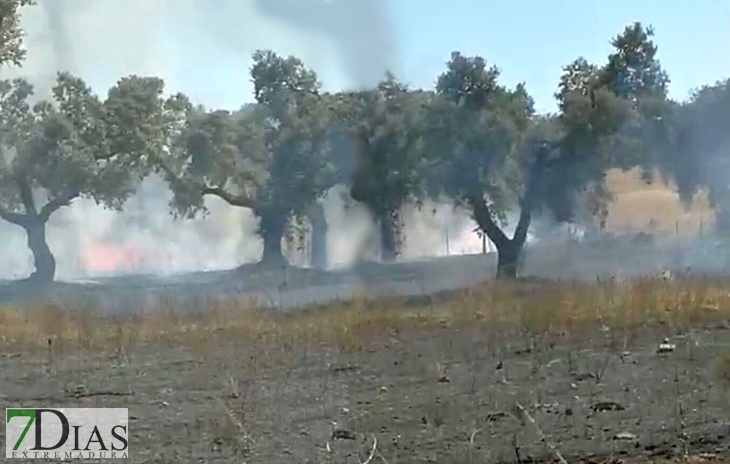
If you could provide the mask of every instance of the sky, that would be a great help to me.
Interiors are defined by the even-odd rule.
[[[553,96],[563,66],[581,55],[594,63],[603,63],[611,50],[610,39],[620,33],[624,26],[636,20],[654,27],[659,59],[671,76],[670,93],[673,98],[685,98],[692,89],[730,76],[730,0],[620,0],[588,2],[584,0],[517,0],[505,1],[463,0],[398,0],[391,3],[399,51],[398,55],[403,64],[402,76],[418,85],[432,85],[452,49],[467,54],[479,54],[501,69],[504,82],[513,85],[523,80],[535,99],[538,111],[552,111],[556,109]]]
[[[562,67],[581,56],[600,65],[611,51],[610,40],[634,20],[655,27],[660,59],[671,78],[670,95],[684,99],[692,89],[730,76],[730,0],[619,0],[592,3],[575,0],[517,0],[505,1],[461,0],[38,0],[39,6],[24,10],[22,24],[26,31],[27,59],[22,69],[1,69],[2,78],[25,77],[37,86],[38,98],[46,97],[57,70],[67,70],[84,78],[100,96],[123,75],[133,74],[162,76],[170,91],[181,91],[210,108],[236,109],[253,98],[249,74],[250,58],[255,49],[271,49],[283,55],[295,54],[318,73],[329,90],[368,85],[388,68],[412,87],[432,87],[453,51],[480,55],[502,70],[502,82],[510,86],[525,82],[540,112],[555,111],[554,96]],[[138,195],[136,202],[121,214],[103,211],[90,200],[79,201],[55,215],[49,224],[49,240],[59,262],[59,273],[70,277],[79,270],[73,264],[84,244],[125,237],[144,252],[161,250],[173,258],[164,266],[175,270],[232,267],[242,260],[256,260],[259,252],[250,240],[256,227],[250,212],[211,202],[212,214],[207,219],[176,224],[167,213],[168,191],[158,188]],[[31,268],[22,230],[4,223],[0,225],[0,241],[10,244],[6,272]],[[352,247],[351,220],[338,212],[327,218],[334,220],[329,244],[332,257]],[[454,216],[445,214],[438,224],[415,229],[422,249],[431,252],[443,244],[442,224],[454,224]],[[133,225],[140,214],[155,221],[140,226]],[[473,224],[465,219],[462,224],[470,237]],[[190,249],[199,250],[191,259]]]
[[[610,39],[635,20],[654,27],[661,61],[671,78],[670,93],[673,98],[685,98],[692,89],[730,76],[730,0],[616,0],[592,3],[578,0],[517,0],[505,1],[461,0],[181,0],[41,0],[50,14],[64,14],[65,39],[50,41],[68,52],[56,67],[70,67],[102,92],[124,73],[161,74],[172,90],[181,90],[207,106],[234,109],[252,98],[248,72],[252,52],[258,48],[271,48],[282,54],[296,54],[317,71],[329,90],[352,86],[363,70],[341,60],[343,48],[363,64],[390,69],[403,81],[418,87],[431,87],[453,51],[480,55],[501,69],[503,82],[511,86],[525,81],[539,112],[556,110],[554,95],[562,67],[580,56],[602,64],[611,50]],[[35,27],[30,27],[32,50],[23,73],[49,65],[49,27],[36,8]],[[339,24],[326,29],[316,17],[315,8],[346,4],[336,12],[330,11],[331,20]],[[45,56],[40,52],[42,43],[46,44]]]
[[[547,1],[543,0],[500,1],[468,0],[383,0],[383,7],[392,32],[392,50],[382,50],[390,56],[386,62],[401,79],[414,86],[431,88],[453,50],[467,54],[479,54],[501,69],[503,82],[512,86],[524,81],[535,99],[538,112],[555,111],[554,95],[562,66],[581,56],[595,63],[603,63],[611,51],[610,40],[628,24],[637,21],[653,26],[660,60],[671,77],[670,96],[683,100],[695,88],[730,76],[730,0],[618,0],[588,3],[580,0]],[[250,99],[250,86],[231,87],[229,82],[241,82],[247,72],[248,62],[230,55],[242,50],[224,46],[217,52],[207,51],[199,55],[210,68],[192,66],[177,73],[179,84],[214,105],[237,107],[240,101]],[[302,58],[319,71],[328,88],[335,89],[351,85],[328,36],[311,35],[311,31],[295,30],[296,37],[310,33]],[[257,22],[260,33],[268,37],[261,45],[286,53],[297,49],[297,38],[290,42],[292,28],[275,18],[270,22]],[[211,69],[215,81],[210,83]],[[235,21],[235,14],[231,14],[230,21]],[[356,0],[330,0],[342,2]]]

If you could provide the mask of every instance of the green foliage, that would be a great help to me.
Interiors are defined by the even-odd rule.
[[[687,102],[667,105],[661,126],[667,141],[662,157],[657,157],[656,163],[661,170],[676,181],[681,198],[688,203],[701,187],[709,187],[709,198],[716,211],[719,226],[724,229],[729,227],[730,197],[727,180],[727,173],[730,166],[730,133],[727,129],[727,123],[730,119],[730,78],[711,85],[707,85],[695,91]]]
[[[102,102],[81,79],[66,73],[60,73],[52,90],[53,100],[30,105],[29,100],[33,94],[33,87],[22,79],[0,81],[0,146],[3,156],[0,166],[0,210],[6,219],[14,214],[39,215],[43,222],[56,210],[79,196],[89,197],[110,208],[120,209],[124,201],[135,189],[137,180],[144,174],[142,159],[163,150],[166,123],[161,120],[165,103],[161,96],[163,84],[159,79],[132,76],[121,80],[110,90],[106,99]],[[46,201],[43,207],[36,206],[39,201]]]
[[[572,221],[579,200],[587,202],[594,214],[604,215],[609,196],[604,183],[608,168],[657,167],[675,179],[685,200],[701,186],[709,186],[716,205],[730,197],[724,177],[729,161],[730,80],[699,89],[688,103],[675,103],[667,97],[668,76],[661,67],[651,28],[634,22],[612,40],[613,49],[602,66],[579,58],[564,67],[556,94],[558,114],[535,115],[534,102],[523,83],[510,89],[499,82],[500,70],[481,57],[453,52],[433,90],[413,90],[388,73],[375,89],[353,92],[323,93],[317,75],[298,58],[261,50],[254,53],[250,71],[255,101],[233,112],[196,106],[181,94],[163,98],[164,84],[161,79],[132,76],[121,79],[102,101],[80,78],[59,73],[52,101],[29,105],[33,88],[24,80],[0,81],[0,215],[16,224],[23,215],[46,219],[53,211],[82,195],[119,210],[139,179],[153,171],[162,172],[175,194],[170,208],[176,216],[191,217],[205,212],[204,197],[212,194],[235,206],[251,208],[260,218],[266,248],[277,247],[289,219],[301,220],[329,187],[341,182],[350,187],[350,198],[367,205],[385,234],[397,235],[403,203],[444,196],[471,210],[481,229],[514,260],[524,242],[533,211],[550,211],[558,221]],[[15,11],[29,0],[0,0],[0,62],[19,63],[23,56]],[[521,212],[514,236],[509,239],[498,226],[516,206]]]
[[[66,73],[59,73],[52,91],[53,99],[30,105],[29,100],[33,95],[33,87],[23,79],[0,81],[0,218],[24,228],[34,257],[35,271],[29,279],[40,284],[53,281],[56,266],[54,257],[46,241],[45,224],[54,212],[80,197],[88,197],[109,208],[120,210],[126,200],[134,191],[140,179],[150,171],[150,160],[159,158],[170,146],[171,114],[179,98],[163,99],[163,82],[156,78],[129,77],[121,79],[109,92],[105,100],[101,101],[81,79]]]
[[[623,99],[634,100],[649,97],[662,98],[666,97],[669,78],[657,58],[658,47],[653,43],[654,30],[650,27],[645,28],[640,22],[635,22],[625,28],[623,32],[610,41],[615,50],[608,58],[608,63],[602,71],[601,80],[613,93]]]
[[[451,58],[447,63],[447,70],[439,76],[436,85],[437,92],[459,106],[463,106],[470,111],[484,109],[495,95],[498,88],[497,81],[501,71],[495,66],[488,67],[486,60],[480,56],[468,57],[464,56],[459,52],[452,52]]]
[[[604,183],[606,169],[617,167],[627,169],[637,166],[643,167],[649,179],[653,165],[672,148],[673,137],[665,122],[672,110],[672,103],[665,98],[669,80],[657,58],[657,46],[652,42],[653,30],[634,22],[612,40],[613,50],[604,66],[598,66],[580,58],[564,67],[556,95],[560,110],[559,119],[562,130],[561,148],[565,169],[553,169],[549,180],[547,199],[559,220],[570,219],[576,196],[565,193],[582,191],[595,214],[606,215],[606,204],[610,199]]]
[[[7,63],[18,66],[23,62],[26,52],[22,45],[23,33],[19,26],[19,8],[35,5],[35,0],[0,0],[0,66]]]
[[[281,229],[288,218],[304,216],[309,208],[336,180],[332,160],[331,141],[332,135],[330,98],[319,94],[319,83],[315,73],[305,68],[302,62],[293,57],[283,58],[271,52],[258,51],[254,55],[254,64],[251,69],[256,102],[233,112],[200,108],[188,108],[183,126],[168,155],[157,163],[165,172],[175,194],[171,208],[176,215],[190,217],[205,211],[203,199],[207,195],[217,196],[234,206],[252,208],[262,219],[262,228]],[[263,222],[277,224],[267,226]]]
[[[431,196],[444,195],[469,208],[476,199],[484,199],[494,219],[505,221],[505,212],[514,205],[524,187],[530,162],[526,147],[532,142],[527,136],[533,125],[533,101],[522,84],[511,90],[498,84],[499,70],[495,67],[488,67],[482,57],[465,57],[458,53],[453,53],[446,70],[438,79],[436,87],[438,97],[430,103],[424,135],[428,162],[427,186]]]
[[[266,105],[278,116],[285,112],[288,105],[306,94],[317,94],[321,85],[315,72],[306,68],[302,61],[293,56],[283,57],[269,50],[257,50],[253,55],[253,65],[250,72],[254,86],[254,93],[255,99],[259,104]]]
[[[337,179],[350,187],[350,198],[365,205],[378,223],[381,235],[381,254],[384,259],[391,259],[399,254],[403,243],[401,208],[408,201],[419,201],[422,197],[423,184],[422,179],[423,156],[422,137],[426,112],[424,107],[433,97],[433,93],[410,89],[388,72],[384,79],[373,90],[338,94],[333,107],[335,115],[343,122],[336,147],[351,155],[343,158],[337,167],[342,170]]]
[[[357,144],[356,153],[357,167],[351,182],[351,194],[352,198],[365,204],[379,220],[383,214],[399,210],[405,201],[417,196],[420,188],[419,167],[421,154],[419,142],[422,128],[419,127],[424,116],[423,104],[431,98],[428,93],[412,91],[389,75],[372,91],[353,94],[352,98],[355,114],[353,119],[352,132]]]

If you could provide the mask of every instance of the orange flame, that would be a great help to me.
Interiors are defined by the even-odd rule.
[[[145,260],[143,255],[139,249],[133,245],[129,244],[122,244],[107,242],[99,242],[97,243],[92,243],[83,250],[81,258],[81,265],[85,270],[97,272],[133,271],[138,269],[143,266]]]

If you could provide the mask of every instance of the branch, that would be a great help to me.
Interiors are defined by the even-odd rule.
[[[484,231],[491,241],[499,248],[508,244],[509,240],[508,238],[495,222],[489,209],[485,201],[482,193],[470,195],[467,199],[467,203],[471,206],[473,216],[481,230]]]
[[[202,195],[212,195],[217,196],[227,202],[229,205],[254,209],[257,204],[245,195],[234,195],[219,187],[201,186],[200,188]]]
[[[203,195],[210,195],[217,196],[225,201],[232,206],[244,207],[254,209],[256,203],[245,195],[234,195],[226,191],[220,187],[214,187],[193,181],[192,179],[184,179],[176,173],[159,157],[155,157],[154,162],[167,176],[169,181],[174,185],[184,187],[188,185],[192,185]]]
[[[554,164],[556,160],[548,160],[548,156],[550,152],[559,147],[559,142],[544,142],[538,150],[536,154],[535,162],[532,167],[526,188],[520,203],[521,210],[519,220],[513,236],[513,241],[522,244],[525,242],[530,224],[532,215],[543,178],[544,170],[549,166]]]
[[[17,175],[15,178],[16,184],[18,185],[21,201],[28,215],[36,215],[37,213],[31,187],[29,183],[26,178],[21,175]]]
[[[535,207],[536,199],[538,191],[538,184],[542,181],[541,177],[543,173],[543,163],[538,161],[531,171],[530,178],[520,203],[520,216],[512,240],[518,243],[524,243],[527,237],[527,233],[531,222],[532,212]]]
[[[377,439],[374,434],[371,434],[373,441],[373,445],[369,455],[366,461],[360,463],[363,464],[369,464],[372,460],[374,457],[377,450],[377,443],[378,445]]]
[[[52,199],[47,204],[42,207],[40,212],[38,215],[42,222],[46,222],[54,212],[64,206],[68,206],[70,202],[79,196],[80,192],[77,190],[71,190]]]
[[[523,406],[518,402],[516,402],[514,407],[515,413],[520,421],[524,424],[528,422],[532,425],[542,442],[544,442],[547,446],[554,454],[558,461],[562,464],[568,464],[554,443],[548,439],[535,420]]]
[[[6,221],[19,226],[24,227],[28,224],[28,216],[24,214],[15,213],[7,210],[4,207],[0,206],[0,218]]]

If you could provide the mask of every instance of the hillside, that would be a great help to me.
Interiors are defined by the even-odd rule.
[[[673,235],[678,232],[682,235],[692,235],[698,233],[701,227],[706,230],[713,222],[713,213],[705,193],[695,196],[693,204],[687,207],[680,202],[675,185],[666,182],[657,175],[649,185],[641,179],[637,168],[626,172],[617,169],[609,171],[607,179],[608,187],[615,197],[609,208],[607,227],[609,231],[616,234],[638,232],[654,233],[664,235]]]

